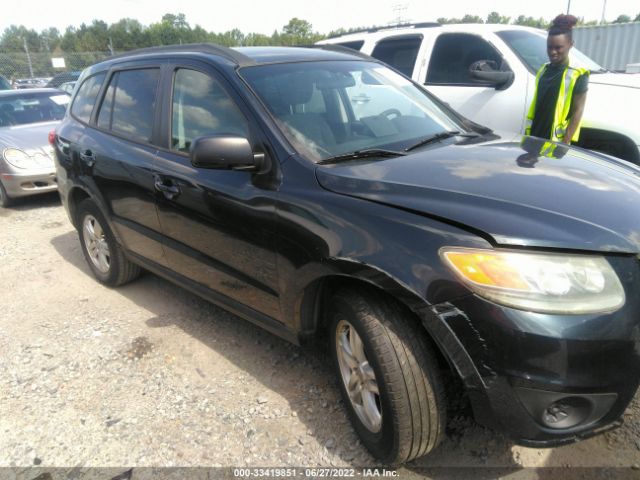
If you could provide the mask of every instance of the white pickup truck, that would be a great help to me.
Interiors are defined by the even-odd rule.
[[[396,28],[373,29],[321,41],[320,44],[337,44],[361,51],[390,65],[420,84],[467,118],[496,130],[520,133],[524,131],[524,120],[535,89],[535,73],[542,64],[548,61],[546,50],[546,32],[532,28],[512,25],[472,24],[445,25],[424,23]],[[590,82],[579,145],[591,149],[598,150],[640,165],[640,74],[610,73],[574,47],[570,56],[572,65],[586,68],[591,71]]]

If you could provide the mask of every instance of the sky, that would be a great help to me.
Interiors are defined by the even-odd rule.
[[[187,0],[183,2],[172,0],[56,0],[28,0],[24,3],[16,2],[12,8],[4,10],[0,18],[0,33],[10,25],[23,25],[38,32],[46,28],[56,27],[63,33],[67,26],[76,26],[97,19],[110,24],[126,17],[135,19],[144,25],[159,22],[164,13],[184,13],[187,21],[192,27],[199,25],[209,31],[219,33],[237,28],[244,33],[260,33],[271,35],[274,30],[280,30],[294,17],[309,21],[315,31],[326,34],[335,29],[397,23],[398,19],[411,22],[433,21],[441,17],[462,17],[466,14],[477,15],[484,18],[492,11],[496,11],[502,15],[514,17],[521,15],[550,20],[560,13],[565,13],[570,4],[570,13],[586,20],[600,20],[605,5],[605,20],[610,21],[625,13],[633,18],[640,12],[640,2],[627,0],[528,0],[450,0],[446,1],[418,0],[275,0],[268,1],[230,0]]]

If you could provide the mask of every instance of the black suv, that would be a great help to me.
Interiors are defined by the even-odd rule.
[[[459,377],[479,421],[502,431],[526,446],[548,446],[571,442],[615,426],[637,389],[640,373],[640,181],[637,167],[605,156],[528,137],[507,140],[457,115],[406,77],[366,56],[333,48],[225,48],[208,45],[185,45],[136,51],[93,66],[84,72],[68,112],[54,135],[59,191],[94,275],[103,283],[115,287],[135,278],[143,267],[299,345],[326,332],[344,400],[356,430],[371,453],[383,461],[403,462],[430,452],[443,437],[446,423],[448,384]]]

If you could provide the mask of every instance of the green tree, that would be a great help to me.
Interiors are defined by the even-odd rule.
[[[549,24],[547,21],[542,18],[536,19],[532,17],[526,17],[523,15],[519,15],[514,22],[514,24],[519,25],[527,26],[544,29],[548,28]]]
[[[503,16],[499,14],[500,13],[494,11],[490,13],[487,17],[486,22],[488,24],[508,24],[510,20],[510,17]]]
[[[630,23],[631,21],[631,17],[628,15],[627,15],[621,14],[623,15],[619,15],[612,23],[616,24],[619,23]]]
[[[484,23],[484,20],[480,17],[476,15],[472,15],[466,14],[460,21],[460,23],[471,24],[480,24]]]

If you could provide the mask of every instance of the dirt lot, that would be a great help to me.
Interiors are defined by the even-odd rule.
[[[106,289],[93,279],[82,255],[77,237],[56,195],[23,200],[13,209],[0,209],[0,277],[2,281],[2,306],[0,310],[0,467],[59,467],[81,469],[88,467],[199,466],[214,467],[350,466],[364,467],[376,464],[357,440],[347,420],[323,349],[301,350],[151,274],[119,289]],[[559,467],[564,478],[640,478],[640,395],[635,396],[622,428],[575,445],[543,450],[521,448],[459,414],[452,420],[448,439],[432,454],[397,471],[404,479],[427,473],[434,478],[505,478],[555,478],[557,469],[528,469],[524,467]]]

